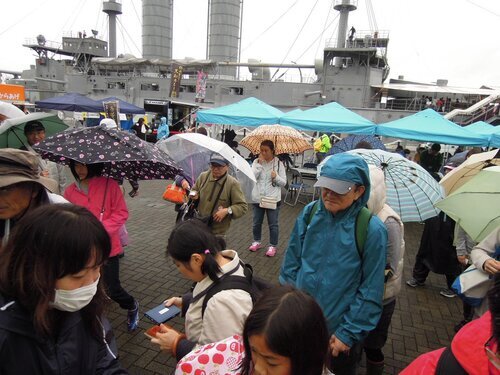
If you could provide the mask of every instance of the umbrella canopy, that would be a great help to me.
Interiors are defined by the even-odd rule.
[[[308,131],[333,132],[356,134],[374,134],[376,126],[373,122],[349,110],[338,103],[333,102],[304,111],[300,113],[294,112],[283,116],[280,120],[280,124],[290,126],[296,129]]]
[[[209,163],[210,155],[215,152],[219,154],[229,161],[230,165],[230,173],[239,181],[248,202],[251,202],[251,194],[256,182],[255,176],[248,162],[238,154],[225,143],[198,133],[181,133],[159,141],[156,144],[158,148],[170,156],[184,171],[194,182],[202,172],[208,169]]]
[[[103,106],[104,102],[114,101],[118,101],[119,103],[119,112],[125,114],[144,114],[145,110],[142,108],[134,105],[118,98],[114,97],[110,97],[98,100]]]
[[[69,93],[62,96],[55,97],[35,102],[36,107],[41,108],[60,110],[82,112],[100,112],[104,111],[103,104],[99,102],[93,100],[83,95],[76,93]]]
[[[41,122],[45,128],[46,135],[50,136],[65,130],[69,127],[63,121],[59,119],[57,115],[46,113],[34,113],[26,115],[23,114],[21,117],[12,118],[4,121],[0,126],[0,148],[4,148],[8,147],[13,148],[19,148],[27,143],[24,131],[24,127],[28,121],[36,120]]]
[[[119,180],[125,179],[134,180],[167,179],[172,178],[179,173],[181,173],[181,169],[166,155],[153,145],[142,140],[133,134],[115,129],[110,129],[102,125],[94,127],[72,130],[57,134],[44,140],[33,147],[42,157],[60,164],[69,165],[71,160],[84,164],[105,163],[103,174]]]
[[[0,115],[2,115],[8,118],[13,118],[23,116],[25,115],[25,113],[17,107],[10,103],[0,101]]]
[[[239,144],[250,150],[254,154],[260,154],[260,144],[265,140],[272,140],[275,146],[275,153],[276,155],[288,153],[291,154],[297,154],[313,148],[309,141],[298,131],[290,127],[279,125],[262,125],[241,140]]]
[[[331,155],[348,151],[355,149],[357,145],[361,142],[366,142],[374,149],[386,150],[385,146],[380,139],[374,136],[370,135],[351,135],[335,143],[326,155]]]
[[[479,121],[464,127],[465,129],[474,133],[484,135],[488,135],[488,136],[494,133],[494,132],[499,129],[487,123],[482,121]]]
[[[278,109],[267,104],[255,98],[251,97],[232,104],[212,109],[197,111],[197,120],[202,123],[221,124],[226,124],[244,126],[257,126],[265,124],[274,124],[278,123],[280,118],[284,113]]]
[[[494,166],[483,169],[474,177],[455,191],[445,199],[437,203],[436,206],[447,214],[471,236],[473,240],[479,242],[500,225],[500,166]]]
[[[470,180],[484,168],[488,166],[496,165],[500,165],[500,151],[498,149],[490,151],[472,155],[459,166],[444,176],[440,183],[443,187],[447,196],[452,193]]]
[[[412,115],[390,122],[377,125],[376,134],[389,137],[407,139],[417,141],[456,145],[484,146],[488,146],[488,137],[484,135],[475,134],[448,120],[432,109],[427,109]]]
[[[431,175],[419,165],[411,161],[396,153],[392,153],[381,150],[356,149],[348,152],[359,155],[364,158],[367,163],[379,167],[384,171],[386,187],[387,204],[395,210],[400,216],[403,222],[421,222],[427,219],[438,215],[439,211],[434,207],[434,203],[443,198],[443,192],[441,187]]]

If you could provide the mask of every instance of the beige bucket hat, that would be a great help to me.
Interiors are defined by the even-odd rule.
[[[28,151],[9,148],[0,149],[0,188],[22,182],[34,182],[40,184],[51,192],[57,191],[58,185],[56,181],[52,179],[40,176],[39,165],[38,160],[39,156]]]

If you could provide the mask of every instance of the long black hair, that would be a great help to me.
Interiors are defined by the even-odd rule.
[[[189,262],[193,254],[201,254],[206,256],[201,268],[201,272],[209,276],[212,281],[218,281],[221,269],[215,258],[218,253],[223,250],[222,246],[224,242],[219,240],[211,231],[209,227],[203,222],[197,219],[193,219],[179,223],[172,231],[168,240],[167,249],[167,254],[175,260],[184,264],[186,268],[191,269]]]
[[[16,301],[33,315],[33,323],[37,333],[44,336],[50,336],[55,334],[60,321],[56,319],[54,309],[50,307],[50,302],[54,300],[56,280],[77,273],[88,267],[90,261],[94,260],[95,266],[103,264],[109,256],[111,249],[111,242],[108,234],[99,220],[87,209],[79,206],[67,204],[42,205],[27,213],[17,224],[6,245],[0,252],[0,293],[5,297]],[[102,329],[96,318],[102,315],[105,301],[105,296],[100,281],[97,293],[89,304],[81,310],[84,322],[95,337],[102,337]]]
[[[241,365],[242,375],[250,375],[252,367],[252,356],[249,339],[253,335],[263,335],[268,347],[272,352],[290,359],[292,371],[291,375],[322,375],[328,351],[329,337],[325,319],[321,309],[312,297],[301,291],[287,285],[276,287],[266,290],[254,306],[246,320],[243,332],[243,338],[245,350],[245,356]]]

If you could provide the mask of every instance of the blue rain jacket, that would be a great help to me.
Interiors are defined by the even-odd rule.
[[[376,327],[381,314],[384,288],[384,272],[386,256],[387,233],[384,225],[378,217],[372,216],[369,223],[364,249],[358,253],[355,241],[355,225],[357,214],[368,201],[370,190],[369,170],[365,161],[360,156],[341,153],[330,158],[321,170],[321,176],[352,182],[365,186],[365,193],[347,209],[334,215],[326,209],[321,198],[316,212],[307,226],[313,203],[307,205],[297,219],[292,233],[281,269],[279,279],[281,284],[291,284],[313,296],[322,308],[327,321],[329,332],[351,347],[356,343],[362,341],[367,334]]]
[[[157,135],[157,140],[160,140],[168,137],[169,135],[169,127],[166,121],[167,120],[165,117],[161,117],[161,122],[159,128],[158,126]]]

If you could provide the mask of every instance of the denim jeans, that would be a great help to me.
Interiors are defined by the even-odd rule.
[[[258,204],[253,204],[253,237],[254,241],[260,242],[262,238],[262,225],[264,218],[264,214],[267,214],[267,218],[270,234],[270,245],[275,247],[278,245],[279,229],[279,215],[280,203],[279,201],[275,210],[261,208]]]

